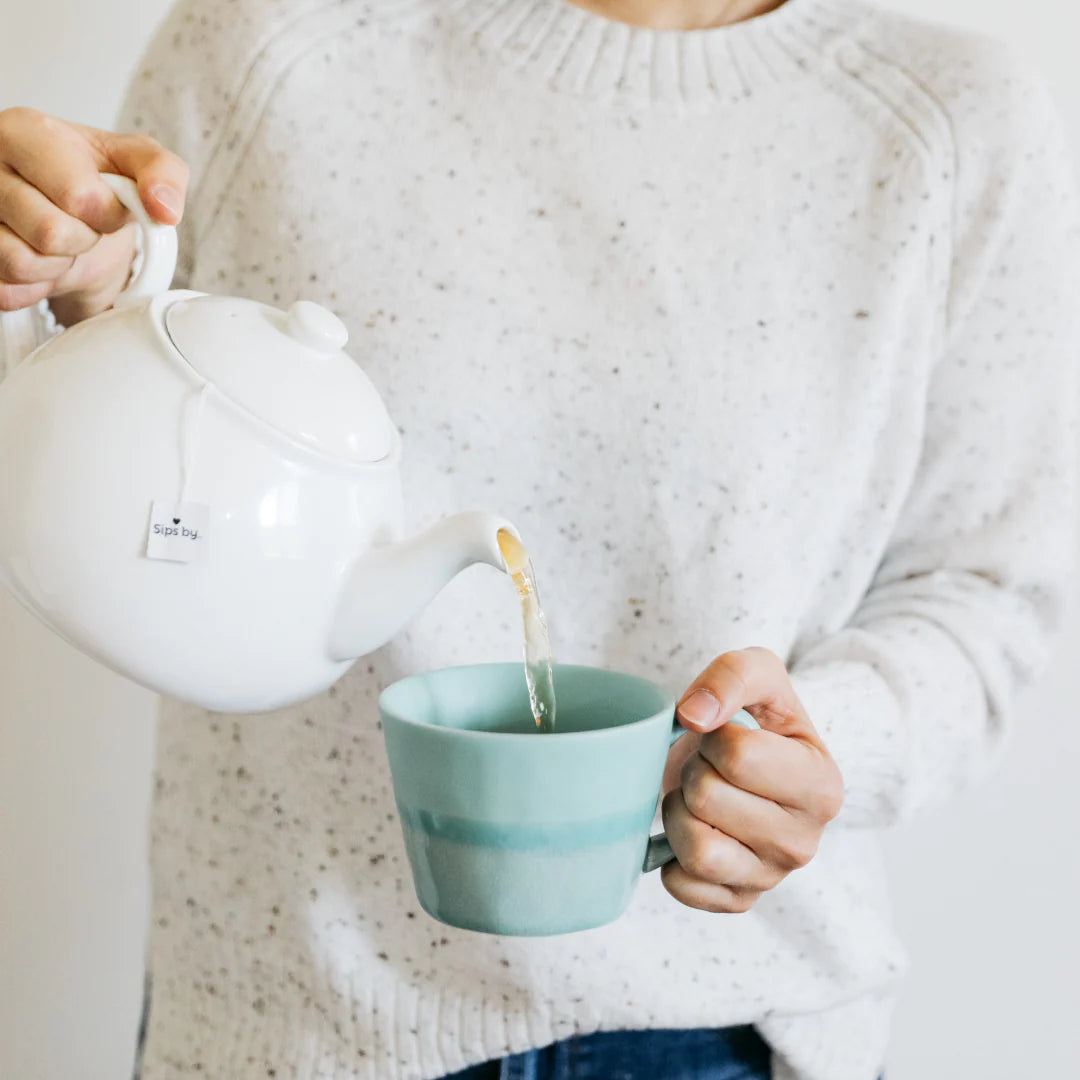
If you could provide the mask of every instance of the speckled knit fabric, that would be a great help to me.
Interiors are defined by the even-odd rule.
[[[889,924],[874,830],[948,796],[984,768],[1001,738],[1010,696],[1036,669],[1058,614],[1070,539],[1076,264],[1070,175],[1046,90],[993,44],[842,0],[792,0],[772,14],[731,28],[682,34],[629,29],[555,0],[449,0],[403,3],[185,0],[165,23],[133,88],[123,126],[153,133],[191,162],[195,183],[182,237],[184,282],[285,305],[299,295],[332,305],[352,327],[351,352],[376,381],[405,437],[404,480],[414,525],[472,506],[492,506],[517,522],[538,566],[558,658],[637,671],[679,692],[715,653],[756,642],[779,652],[846,777],[847,803],[814,860],[743,916],[708,915],[676,904],[652,876],[617,924],[559,939],[511,940],[450,930],[419,911],[409,877],[375,711],[378,690],[402,672],[521,654],[513,590],[490,568],[468,570],[403,635],[309,705],[266,716],[214,716],[167,702],[161,720],[153,834],[152,998],[143,1080],[424,1080],[490,1057],[596,1029],[755,1024],[774,1048],[776,1078],[871,1080],[883,1062],[890,998],[905,960]]]

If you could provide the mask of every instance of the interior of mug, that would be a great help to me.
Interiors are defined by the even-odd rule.
[[[406,722],[496,734],[533,735],[552,737],[583,734],[653,719],[662,714],[671,717],[674,701],[665,690],[643,678],[598,668],[557,664],[553,667],[557,709],[554,733],[544,733],[537,727],[530,706],[523,668],[520,663],[500,663],[448,668],[411,676],[396,682],[384,691],[379,702],[384,713]]]

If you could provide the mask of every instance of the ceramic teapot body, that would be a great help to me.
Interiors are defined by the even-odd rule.
[[[401,541],[400,438],[365,376],[334,358],[362,416],[356,428],[340,392],[326,407],[307,381],[281,387],[272,379],[278,362],[282,380],[321,380],[320,364],[343,344],[335,317],[303,302],[286,313],[254,303],[176,290],[133,300],[62,333],[35,351],[0,384],[0,578],[31,611],[78,648],[146,687],[220,711],[262,711],[305,699],[329,687],[357,657],[383,644],[458,571],[478,560],[503,568],[495,534],[510,523],[485,511],[456,515],[410,541]]]

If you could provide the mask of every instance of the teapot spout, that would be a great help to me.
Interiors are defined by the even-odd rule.
[[[486,563],[502,571],[507,570],[496,538],[502,528],[518,537],[517,529],[505,519],[487,511],[472,511],[450,516],[412,538],[371,549],[360,556],[348,576],[328,648],[334,661],[352,660],[373,651],[391,639],[458,573],[474,563]]]

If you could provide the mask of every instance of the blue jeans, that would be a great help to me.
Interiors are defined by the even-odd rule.
[[[476,1065],[449,1076],[444,1080],[769,1080],[771,1073],[770,1049],[751,1026],[713,1029],[608,1032],[570,1038],[543,1048]]]

